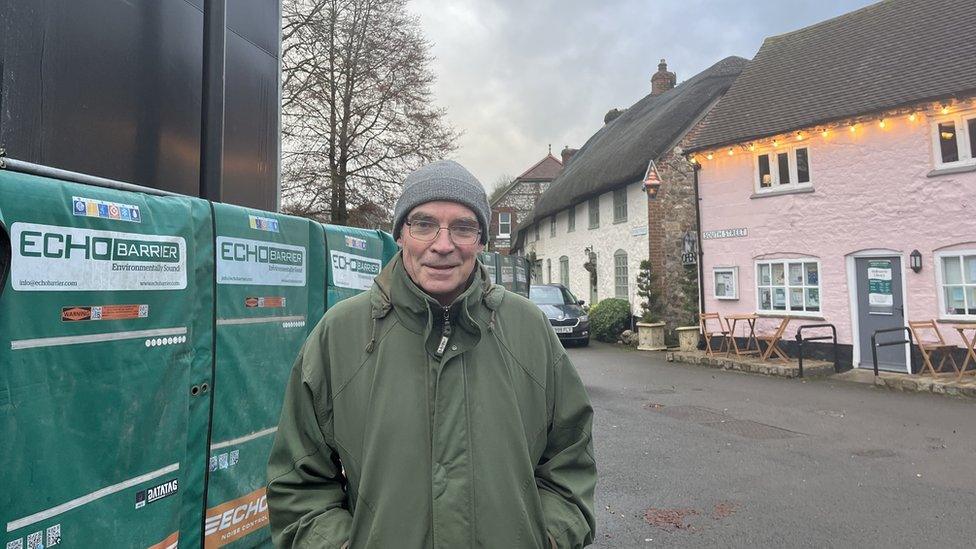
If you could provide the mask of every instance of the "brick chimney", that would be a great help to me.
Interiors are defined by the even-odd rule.
[[[664,58],[662,59],[658,66],[658,71],[652,76],[651,81],[652,86],[651,95],[654,96],[660,95],[675,87],[676,83],[676,74],[672,72],[667,72],[667,64]]]
[[[568,163],[579,150],[574,148],[569,148],[567,144],[561,152],[562,162],[564,169]]]

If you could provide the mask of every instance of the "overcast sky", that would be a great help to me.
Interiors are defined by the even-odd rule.
[[[518,176],[546,155],[550,143],[556,158],[565,144],[578,149],[602,124],[604,114],[612,107],[628,107],[650,92],[650,78],[661,58],[666,58],[669,70],[676,73],[680,83],[731,54],[752,59],[765,37],[795,30],[875,2],[866,0],[413,0],[410,7],[418,16],[436,59],[432,67],[438,78],[434,91],[438,105],[447,108],[450,124],[465,132],[453,157],[473,172],[489,190],[502,175]]]

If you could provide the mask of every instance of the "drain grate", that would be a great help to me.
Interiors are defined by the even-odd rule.
[[[718,423],[710,423],[706,425],[724,432],[755,440],[771,440],[798,437],[798,433],[784,429],[748,420],[729,419]]]
[[[673,406],[660,409],[661,413],[675,419],[679,419],[699,423],[705,423],[718,422],[731,419],[729,416],[703,407],[685,405],[681,406]]]

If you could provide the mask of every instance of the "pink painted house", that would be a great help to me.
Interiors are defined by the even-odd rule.
[[[976,31],[976,13],[970,0],[921,1],[890,0],[784,35],[769,38],[726,95],[706,119],[687,152],[699,165],[703,307],[706,312],[759,314],[758,331],[769,331],[783,315],[793,317],[784,337],[791,341],[798,325],[828,322],[836,327],[844,361],[859,367],[872,367],[871,336],[876,330],[906,325],[907,320],[935,320],[947,342],[962,345],[954,324],[976,321],[976,62],[976,41],[959,39]],[[880,367],[894,371],[908,371],[906,346],[879,348]]]

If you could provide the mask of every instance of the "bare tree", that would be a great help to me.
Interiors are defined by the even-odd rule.
[[[443,157],[455,149],[458,133],[446,122],[444,110],[433,106],[430,88],[435,78],[430,69],[430,45],[423,36],[416,18],[405,12],[406,0],[283,0],[282,73],[282,200],[285,212],[347,225],[350,210],[369,205],[390,209],[404,175],[419,165]]]
[[[497,199],[514,183],[515,177],[508,174],[503,174],[496,178],[488,196],[489,203],[493,203]]]

